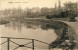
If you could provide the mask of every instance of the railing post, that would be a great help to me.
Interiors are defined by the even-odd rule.
[[[47,48],[50,50],[50,46]]]
[[[34,39],[32,39],[32,49],[34,50]]]
[[[10,50],[10,38],[7,38],[7,50]]]

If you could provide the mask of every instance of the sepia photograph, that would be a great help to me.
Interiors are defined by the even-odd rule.
[[[78,50],[78,0],[0,0],[0,50]]]

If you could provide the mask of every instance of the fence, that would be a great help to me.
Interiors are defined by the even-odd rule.
[[[1,39],[6,39],[7,40],[1,43],[0,45],[2,46],[2,45],[4,45],[5,43],[7,43],[7,46],[6,47],[8,48],[6,50],[12,50],[10,46],[11,44],[10,43],[13,43],[13,44],[17,45],[15,48],[13,48],[13,50],[16,50],[21,47],[31,48],[32,50],[36,50],[36,48],[35,48],[35,42],[39,42],[42,43],[48,46],[47,50],[49,50],[53,48],[50,48],[50,44],[35,39],[29,39],[29,38],[14,38],[14,37],[1,37]],[[11,39],[17,40],[20,39],[20,40],[26,40],[27,41],[27,40],[30,40],[31,42],[25,43],[25,44],[19,44]],[[25,45],[31,44],[32,46],[30,47]],[[74,41],[74,42],[78,42],[78,41]],[[54,49],[54,48],[53,49]]]
[[[1,37],[1,39],[8,39],[0,44],[1,45],[5,45],[3,44],[7,43],[7,49],[5,50],[10,50],[11,49],[10,46],[11,45],[10,42],[11,42],[16,45],[18,46],[12,50],[14,50],[19,49],[17,48],[21,47],[32,48],[30,49],[35,50],[35,43],[34,45],[35,41],[48,45],[46,46],[49,46],[49,44],[35,39],[31,39],[25,38],[20,38],[8,37]],[[18,39],[23,40],[21,39],[27,40],[29,40],[32,41],[25,44],[19,44],[11,40],[13,39],[17,39],[16,40]],[[27,46],[25,46],[29,44],[32,44],[32,47]],[[49,48],[48,47],[48,49],[49,49]]]

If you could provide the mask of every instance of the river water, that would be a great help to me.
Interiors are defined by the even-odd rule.
[[[54,28],[55,26],[56,25],[58,24],[53,25],[53,27],[50,26],[50,25],[55,23],[56,22],[52,23],[51,21],[49,26],[48,27],[49,22],[45,22],[31,21],[22,21],[24,22],[20,21],[11,21],[11,22],[6,24],[0,25],[0,31],[1,29],[0,36],[3,37],[9,37],[22,38],[26,38],[35,39],[49,44],[55,40],[57,40],[55,39],[59,36],[58,35],[55,30]],[[35,48],[38,50],[48,50],[48,45],[37,41],[35,41]],[[19,44],[25,44],[30,42],[32,41],[26,40],[21,40],[23,39],[18,40],[12,39],[11,40]],[[17,47],[17,45],[13,43],[10,43],[10,50],[12,50]],[[6,43],[2,45],[1,46],[1,50],[7,50],[7,43]],[[15,50],[31,50],[33,49],[29,49],[25,47],[20,48],[20,47]],[[5,42],[7,39],[1,39],[1,43]],[[77,32],[78,27],[74,27],[74,30],[75,28],[77,33],[76,33],[78,36],[78,30]],[[78,25],[78,23],[76,23],[73,25],[71,22],[70,25],[74,26],[74,25]],[[57,27],[59,32],[60,32],[60,29],[62,28],[58,27]],[[32,44],[30,44],[26,46],[32,47]]]

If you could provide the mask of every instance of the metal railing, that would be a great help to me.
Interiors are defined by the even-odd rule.
[[[38,42],[45,44],[48,46],[48,50],[52,49],[51,47],[50,49],[50,44],[47,43],[39,40],[26,38],[20,38],[8,37],[0,37],[2,39],[8,39],[0,44],[1,45],[2,45],[6,43],[7,43],[7,47],[6,45],[7,49],[5,50],[10,50],[11,49],[10,46],[11,45],[10,42],[11,42],[16,45],[18,46],[12,50],[14,50],[19,49],[17,48],[21,47],[32,48],[30,49],[35,50],[35,43],[34,45],[35,41]],[[22,39],[27,40],[28,40],[32,41],[25,44],[19,44],[16,42],[11,39],[13,39],[16,40],[14,39],[19,40],[17,39],[24,40]],[[30,44],[33,46],[31,47],[25,45],[27,45]],[[78,42],[78,41],[72,41],[74,42]],[[58,40],[61,41],[63,40]]]
[[[48,50],[49,48],[49,44],[41,41],[39,40],[26,38],[20,38],[8,37],[2,37],[0,38],[7,39],[6,41],[1,43],[0,45],[2,45],[6,43],[7,43],[7,50],[10,50],[10,44],[11,46],[10,42],[12,42],[14,44],[19,45],[17,47],[12,50],[14,50],[19,49],[17,48],[21,47],[32,48],[30,49],[35,50],[35,43],[34,45],[35,41],[48,45]],[[10,39],[18,39],[22,40],[22,39],[26,40],[30,40],[32,41],[25,44],[21,45],[16,43],[17,42],[15,42]],[[29,44],[32,44],[32,47],[25,46]]]

